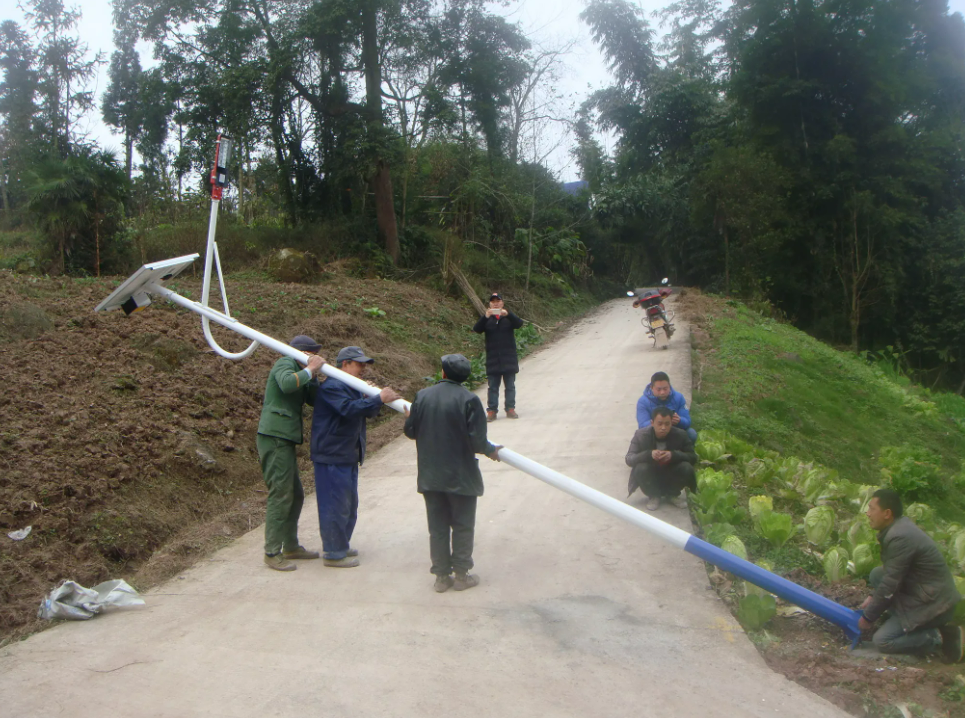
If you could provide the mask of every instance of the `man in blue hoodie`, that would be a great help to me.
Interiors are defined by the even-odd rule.
[[[652,377],[643,394],[638,401],[636,411],[639,430],[650,425],[653,410],[658,407],[665,407],[673,411],[672,425],[686,431],[692,442],[697,442],[697,432],[691,427],[691,419],[684,396],[678,391],[673,390],[668,375],[664,372],[656,372]]]

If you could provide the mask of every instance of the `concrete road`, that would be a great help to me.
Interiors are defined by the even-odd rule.
[[[5,716],[171,716],[240,717],[369,716],[659,716],[663,718],[721,716],[844,716],[832,705],[769,670],[740,628],[709,587],[704,566],[699,561],[512,468],[481,458],[487,490],[479,505],[475,558],[481,586],[466,592],[437,594],[432,591],[424,504],[415,489],[415,446],[402,436],[362,467],[360,519],[353,543],[360,549],[362,566],[352,570],[326,569],[320,561],[303,562],[295,573],[272,572],[261,564],[262,533],[258,529],[146,596],[148,606],[56,627],[0,651],[0,713]],[[689,336],[682,322],[668,350],[652,349],[628,300],[611,303],[549,347],[525,361],[518,379],[518,422],[501,418],[490,426],[493,440],[614,496],[624,498],[628,472],[622,460],[633,430],[635,402],[653,371],[664,369],[686,395],[690,389]],[[302,517],[303,544],[319,548],[315,510],[310,502]],[[685,511],[664,507],[657,515],[690,531]],[[643,505],[638,492],[630,503]]]

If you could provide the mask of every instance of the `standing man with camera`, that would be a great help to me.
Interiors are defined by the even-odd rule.
[[[500,383],[505,383],[505,401],[506,417],[513,419],[519,418],[515,410],[515,401],[516,397],[515,380],[519,367],[514,331],[522,327],[524,323],[522,319],[505,309],[503,300],[500,294],[494,291],[489,298],[489,308],[473,327],[473,332],[485,334],[486,366],[489,387],[488,396],[487,421],[491,422],[496,420],[498,412]]]

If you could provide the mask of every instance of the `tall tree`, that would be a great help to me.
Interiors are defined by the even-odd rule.
[[[105,123],[119,131],[124,136],[125,158],[126,177],[131,178],[134,145],[138,138],[143,124],[143,117],[146,108],[142,105],[139,88],[142,73],[138,54],[132,40],[122,40],[120,48],[112,54],[109,67],[109,85],[102,99],[102,116]]]

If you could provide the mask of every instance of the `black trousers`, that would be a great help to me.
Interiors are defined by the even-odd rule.
[[[474,566],[472,558],[477,497],[437,491],[427,491],[422,494],[425,500],[430,540],[431,573],[440,576],[448,576],[454,571],[458,573],[466,573]]]
[[[646,464],[638,464],[632,468],[628,489],[628,494],[632,494],[636,488],[640,488],[642,492],[651,498],[676,497],[684,487],[696,492],[696,471],[693,465],[685,461],[673,465],[661,466]]]

